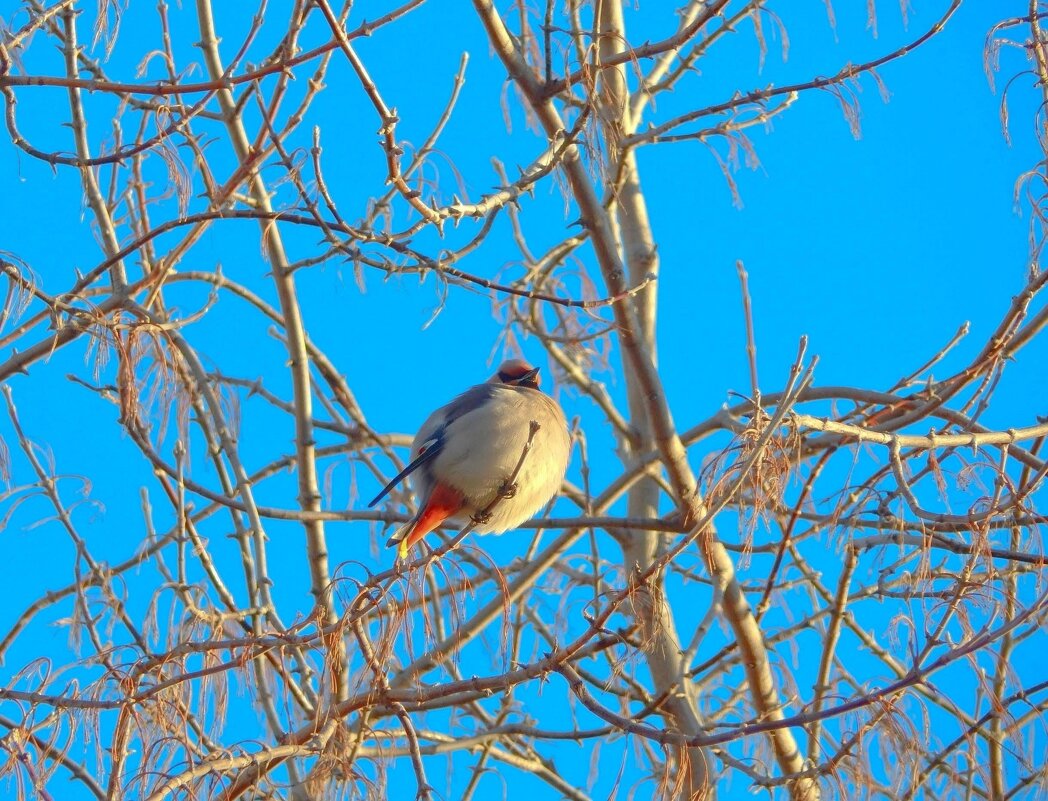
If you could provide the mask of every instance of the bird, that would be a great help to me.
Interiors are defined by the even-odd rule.
[[[539,388],[539,369],[521,359],[509,359],[484,383],[473,386],[430,414],[413,440],[410,461],[368,505],[372,508],[409,475],[419,503],[415,516],[388,539],[387,546],[398,546],[398,558],[405,559],[411,547],[429,533],[448,522],[464,526],[473,521],[477,533],[504,533],[531,517],[558,492],[568,464],[571,445],[566,419],[558,403]],[[538,426],[532,435],[533,421]]]

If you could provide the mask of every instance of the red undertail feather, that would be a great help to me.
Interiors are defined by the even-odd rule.
[[[424,536],[437,528],[447,519],[461,510],[463,506],[463,496],[458,490],[438,482],[433,488],[413,523],[403,530],[403,535],[399,537],[398,554],[402,557],[406,556],[408,550]]]

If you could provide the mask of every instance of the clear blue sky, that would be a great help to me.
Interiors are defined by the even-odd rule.
[[[675,420],[684,429],[707,417],[750,385],[735,260],[743,260],[750,275],[763,389],[782,388],[802,334],[820,360],[815,382],[885,389],[936,352],[966,320],[972,333],[935,374],[945,374],[970,360],[1024,283],[1029,261],[1029,208],[1014,200],[1016,179],[1043,157],[1033,136],[1033,111],[1040,98],[1029,75],[1018,79],[1009,96],[1010,144],[1001,132],[1001,86],[1025,65],[1019,50],[1005,50],[995,93],[984,72],[983,46],[990,26],[1008,14],[1025,13],[1026,3],[966,3],[934,41],[878,71],[890,96],[886,102],[869,76],[859,82],[861,134],[855,137],[834,96],[809,92],[768,127],[748,130],[760,165],[731,170],[740,196],[737,204],[710,151],[694,142],[642,149],[640,164],[660,256],[660,362]],[[358,288],[349,265],[333,260],[297,274],[309,334],[344,374],[375,430],[412,432],[431,409],[486,376],[504,352],[487,294],[453,288],[444,303],[436,280],[365,273]],[[424,139],[446,102],[462,50],[471,53],[466,82],[453,122],[441,144],[440,177],[451,192],[454,164],[471,198],[500,183],[489,162],[496,155],[511,168],[530,163],[544,146],[515,106],[508,131],[503,111],[504,75],[472,13],[437,2],[423,7],[397,28],[361,42],[358,50],[401,120],[398,136],[416,145]],[[90,476],[90,483],[62,482],[67,501],[83,495],[75,516],[97,559],[124,560],[143,533],[138,489],[152,480],[133,444],[120,433],[116,409],[66,379],[68,373],[91,377],[84,340],[10,381],[25,429],[65,476]],[[876,35],[868,26],[864,3],[838,2],[832,29],[822,0],[787,0],[778,11],[789,33],[789,58],[783,62],[781,34],[768,27],[768,52],[762,70],[749,23],[711,50],[700,69],[656,110],[660,119],[758,87],[802,81],[892,51],[928,28],[948,4],[924,0],[904,22],[896,3],[879,3]],[[44,290],[58,294],[102,259],[75,172],[34,161],[0,137],[0,247],[32,265]],[[325,176],[346,219],[361,218],[368,198],[382,192],[386,173],[374,135],[379,122],[344,60],[336,56],[326,84],[293,144],[308,149],[311,126],[321,126]],[[69,581],[72,548],[56,522],[31,527],[49,508],[37,497],[16,508],[8,521],[0,580],[10,589],[0,619],[4,631],[32,598]],[[271,391],[290,396],[283,346],[233,298],[223,298],[187,335],[226,374],[263,378]],[[180,269],[221,269],[276,303],[253,222],[216,227],[196,246]],[[1040,341],[1007,369],[995,404],[982,421],[992,427],[1029,425],[1046,412],[1047,343]],[[72,150],[65,95],[61,89],[19,90],[19,124],[26,137],[43,150]],[[308,577],[300,526],[273,524],[271,567],[288,618],[308,611]],[[253,469],[291,449],[291,421],[257,402],[243,403],[240,436],[242,455]],[[597,408],[568,388],[554,388],[570,417],[579,416],[589,442],[596,488],[616,474],[613,439]],[[106,69],[128,81],[157,29],[154,4],[135,2],[123,15],[121,34]],[[549,183],[523,205],[529,243],[536,252],[563,238],[573,217]],[[333,565],[359,559],[371,570],[384,569],[393,558],[363,526],[328,526]],[[324,466],[325,508],[361,507],[378,485],[340,460]],[[514,274],[512,232],[504,215],[483,247],[460,266],[488,278]],[[36,656],[65,654],[67,631],[57,625],[9,651],[2,679]],[[654,18],[632,41],[669,34],[677,19],[650,1],[627,13],[630,31]],[[187,4],[170,12],[182,68],[197,58],[195,17]],[[246,3],[215,2],[226,48],[233,47],[248,22]],[[62,74],[60,53],[39,43],[24,58],[29,73]],[[104,117],[114,104],[106,97],[87,99],[94,148],[111,136]],[[292,259],[318,254],[319,233],[285,228]],[[289,476],[269,483],[263,504],[292,505],[295,481]],[[528,691],[536,716],[555,729],[562,687],[548,702]],[[11,451],[16,485],[30,475],[2,414],[0,432]],[[511,536],[478,542],[500,560],[519,552],[522,540]],[[624,400],[616,353],[601,376],[617,400]],[[198,289],[171,291],[186,315],[206,298]],[[1034,673],[1033,652],[1021,646],[1014,666],[1021,677]],[[267,53],[282,31],[264,27],[253,53]],[[448,232],[445,247],[461,246],[475,230],[469,224]],[[147,604],[151,590],[130,578],[133,605]],[[159,530],[172,521],[158,493],[152,498]],[[705,600],[682,595],[674,599],[685,618]],[[215,482],[198,442],[195,465],[202,480]],[[618,768],[603,765],[597,786],[609,792]],[[524,339],[523,354],[546,365],[539,344]],[[0,16],[12,28],[24,22],[9,1]],[[230,169],[227,143],[216,142],[217,163]],[[814,667],[793,663],[805,691]],[[375,17],[387,4],[371,4],[350,18]],[[431,252],[441,245],[426,233],[414,244]],[[268,14],[284,19],[287,2],[270,2]],[[313,26],[304,46],[322,42],[322,29]],[[972,693],[970,678],[958,677],[957,693]],[[442,769],[433,764],[431,781],[444,790]],[[216,549],[232,559],[233,544],[216,541]],[[596,275],[589,251],[581,251],[584,267]],[[411,787],[406,761],[395,772]],[[101,370],[102,381],[112,381],[112,363]],[[285,185],[275,204],[293,197]],[[579,482],[577,459],[568,477]],[[154,61],[146,77],[161,75]]]

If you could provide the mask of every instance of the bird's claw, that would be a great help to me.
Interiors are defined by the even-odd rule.
[[[478,512],[477,514],[473,515],[471,519],[475,524],[482,525],[490,521],[492,516],[491,512]]]
[[[515,482],[507,482],[502,485],[499,490],[499,497],[502,499],[509,499],[514,497],[518,491],[518,484]]]

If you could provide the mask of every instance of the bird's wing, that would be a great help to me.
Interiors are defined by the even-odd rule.
[[[385,486],[377,496],[368,504],[369,508],[374,506],[405,478],[417,469],[431,460],[440,452],[443,444],[443,429],[439,429],[438,434],[422,444],[422,449],[418,456],[413,460],[390,481]]]
[[[472,387],[457,397],[441,409],[441,427],[446,427],[456,420],[481,408],[495,397],[498,391],[497,385],[481,384]],[[425,424],[419,435],[426,430]]]
[[[432,415],[423,425],[416,437],[416,446],[412,449],[417,451],[418,455],[386,485],[378,495],[368,504],[369,508],[374,506],[405,478],[433,459],[443,450],[446,430],[449,424],[484,405],[493,395],[493,387],[489,385],[477,385],[464,392]]]

